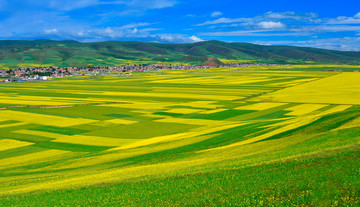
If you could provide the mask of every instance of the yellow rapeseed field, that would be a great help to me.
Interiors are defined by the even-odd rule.
[[[8,158],[2,159],[0,159],[0,169],[6,168],[9,167],[15,167],[25,165],[40,163],[49,161],[54,160],[61,159],[67,156],[72,156],[76,154],[77,153],[67,151],[59,150],[47,150],[45,151],[44,151],[32,153],[25,155],[16,156]]]
[[[0,176],[0,195],[7,195],[57,189],[85,187],[98,184],[148,179],[212,171],[215,166],[225,170],[272,162],[318,152],[306,143],[314,137],[306,135],[297,137],[277,136],[305,127],[327,115],[352,110],[360,103],[359,73],[314,72],[292,71],[291,69],[309,68],[305,65],[283,66],[278,65],[243,68],[225,68],[183,71],[157,71],[137,74],[124,77],[109,77],[93,80],[33,82],[4,84],[0,97]],[[342,139],[329,141],[327,149],[346,146],[359,142],[360,138],[352,137],[353,141]],[[329,131],[329,133],[342,129],[352,129],[360,126],[360,118],[354,119]],[[334,147],[331,143],[338,143]]]
[[[301,104],[299,105],[285,109],[288,111],[292,111],[291,112],[286,114],[287,115],[293,115],[297,116],[307,114],[319,109],[323,108],[324,107],[328,105],[322,104]]]
[[[65,127],[74,125],[85,124],[89,123],[94,122],[94,120],[81,118],[71,118],[58,116],[46,115],[44,114],[30,113],[18,111],[11,111],[5,110],[0,112],[0,119],[4,119],[21,121],[31,123],[33,123],[45,125],[56,126]]]
[[[171,109],[165,112],[172,113],[188,114],[189,114],[202,112],[203,110],[196,109],[184,108],[173,108],[175,109]]]
[[[37,131],[31,130],[18,130],[13,132],[23,134],[37,135],[53,139],[52,142],[72,143],[73,144],[91,145],[98,146],[119,146],[133,142],[138,141],[135,139],[126,139],[116,138],[98,137],[94,136],[78,135],[65,135],[48,132]]]
[[[360,93],[359,81],[360,79],[360,73],[342,73],[337,75],[314,81],[300,85],[288,88],[269,94],[252,99],[253,101],[272,100],[278,102],[310,103],[338,104],[360,104],[360,98],[356,95]]]
[[[30,145],[34,144],[33,143],[21,141],[10,139],[1,139],[0,142],[0,151],[5,150],[16,148],[22,147]]]
[[[263,103],[257,103],[243,106],[235,108],[235,109],[242,110],[264,110],[279,106],[285,105],[287,103],[277,103],[265,102]]]

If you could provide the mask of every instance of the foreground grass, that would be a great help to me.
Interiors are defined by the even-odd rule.
[[[117,184],[93,186],[85,188],[52,191],[30,194],[0,197],[0,206],[230,206],[234,205],[239,206],[345,206],[360,206],[360,145],[354,145],[342,150],[323,152],[310,156],[269,164],[232,170],[227,170],[159,179],[137,182],[127,182]]]

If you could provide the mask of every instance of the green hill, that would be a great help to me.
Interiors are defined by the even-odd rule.
[[[0,59],[1,65],[6,67],[13,66],[32,66],[45,65],[68,66],[79,66],[94,65],[109,66],[123,64],[167,63],[196,64],[218,65],[223,63],[220,61],[242,62],[289,63],[305,63],[309,62],[322,63],[355,64],[360,63],[360,52],[351,52],[337,51],[321,49],[289,46],[268,46],[245,43],[229,43],[218,41],[207,41],[195,43],[183,44],[150,43],[140,42],[127,42],[113,41],[90,43],[84,43],[73,41],[63,41],[41,40],[28,41],[24,40],[4,40],[0,42]]]

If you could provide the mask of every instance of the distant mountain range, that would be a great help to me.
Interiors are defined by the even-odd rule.
[[[185,44],[173,44],[138,42],[132,42],[112,41],[89,43],[83,43],[75,41],[63,41],[41,40],[26,41],[24,40],[4,40],[0,42],[0,66],[38,66],[42,65],[71,66],[83,66],[90,65],[109,66],[123,64],[167,63],[172,64],[184,63],[191,64],[218,64],[234,62],[253,62],[276,63],[326,63],[349,64],[356,64],[360,63],[360,52],[347,52],[305,47],[285,46],[268,46],[245,43],[229,43],[218,41],[207,41]]]

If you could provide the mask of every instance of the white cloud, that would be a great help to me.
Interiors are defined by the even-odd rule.
[[[54,34],[58,33],[58,30],[56,29],[45,29],[44,32],[46,34]]]
[[[154,0],[150,6],[149,1],[141,0],[123,0],[119,1],[99,0],[65,0],[59,1],[51,0],[47,1],[41,0],[0,0],[0,11],[3,3],[7,3],[6,9],[11,14],[0,20],[0,37],[4,39],[36,39],[40,38],[53,39],[72,39],[81,41],[84,39],[92,39],[92,35],[104,40],[120,38],[126,36],[136,33],[137,36],[143,36],[150,35],[151,31],[162,30],[158,28],[145,28],[145,27],[156,23],[138,22],[117,26],[113,25],[118,25],[117,18],[120,23],[125,21],[118,17],[118,8],[122,8],[124,11],[129,10],[133,13],[140,14],[144,14],[147,9],[157,9],[173,5],[177,2],[173,0]],[[107,5],[108,11],[96,10],[90,9],[79,15],[69,11],[98,5]],[[106,31],[107,25],[109,27]],[[106,28],[100,28],[101,26]]]
[[[261,22],[257,25],[261,28],[266,29],[282,29],[286,27],[286,25],[284,25],[284,24],[280,22],[267,21],[263,21]]]
[[[271,19],[282,19],[293,18],[295,16],[295,12],[273,12],[272,11],[265,13],[264,17]]]
[[[271,11],[264,14],[264,17],[268,19],[288,19],[301,20],[305,20],[312,19],[318,17],[318,15],[314,13],[297,13],[293,11],[281,12],[273,12]]]
[[[53,28],[44,30],[41,34],[33,34],[37,37],[41,37],[45,36],[55,40],[70,39],[85,42],[93,42],[113,40],[134,41],[156,42],[173,43],[188,43],[204,41],[198,37],[194,35],[190,36],[182,34],[153,34],[150,32],[162,30],[158,28],[149,28],[139,29],[135,27],[132,27],[124,25],[126,26],[114,27],[81,29],[66,30],[54,29]]]
[[[75,34],[80,37],[87,35],[85,34],[87,33],[85,33],[82,31]]]
[[[288,11],[290,12],[268,12],[262,15],[256,16],[252,18],[228,18],[224,17],[208,21],[195,26],[202,26],[209,25],[208,29],[219,30],[223,29],[228,31],[207,32],[203,34],[210,35],[221,36],[222,33],[225,36],[249,36],[249,33],[243,31],[248,31],[255,36],[280,36],[295,34],[299,36],[303,36],[307,35],[312,36],[317,36],[322,33],[351,32],[360,33],[360,12],[352,17],[341,16],[336,18],[317,18],[317,14],[313,13],[299,13]],[[253,32],[257,30],[263,30],[284,31],[274,34],[265,34],[262,32]],[[288,32],[284,34],[285,30]],[[281,19],[281,22],[277,21]],[[231,31],[237,29],[236,31]]]
[[[195,36],[194,34],[193,36],[189,37],[193,42],[196,42],[205,41],[201,39],[200,38]]]
[[[155,23],[149,23],[143,22],[145,23],[133,23],[125,25],[124,25],[118,28],[124,29],[127,29],[139,27],[148,26],[153,24]]]
[[[162,34],[158,35],[155,36],[158,36],[161,40],[169,42],[173,42],[177,39],[181,38],[182,40],[183,36],[178,35],[166,34]]]
[[[360,32],[360,26],[352,25],[317,25],[313,26],[310,26],[298,28],[295,28],[289,29],[290,31],[305,32],[321,33],[324,32]]]
[[[358,12],[354,17],[354,18],[359,19],[360,19],[360,12]]]
[[[339,17],[331,19],[328,19],[324,22],[327,24],[360,24],[360,18],[355,17],[357,16],[352,17],[340,16]]]
[[[277,24],[269,25],[270,28],[271,26],[276,27],[283,28],[284,25],[281,25],[277,23],[279,19],[289,20],[294,21],[301,21],[301,22],[305,21],[314,23],[318,20],[316,18],[318,15],[314,13],[297,13],[292,11],[284,12],[275,12],[269,11],[271,12],[266,12],[265,14],[257,16],[250,18],[228,18],[224,17],[214,20],[210,20],[203,23],[198,24],[195,26],[201,26],[219,24],[238,23],[242,23],[244,24],[239,24],[236,26],[254,26],[258,25],[259,27],[259,23],[264,24],[263,26],[265,27],[268,25],[265,23],[260,23],[263,22],[276,22]]]
[[[176,43],[191,43],[196,42],[203,41],[203,40],[193,35],[194,36],[186,36],[182,34],[156,34],[158,35],[154,35],[150,36],[155,40],[153,41],[159,42]]]
[[[222,15],[223,13],[219,11],[215,11],[209,16],[213,17],[217,17]]]
[[[198,26],[200,26],[216,24],[228,23],[245,22],[251,19],[247,18],[234,18],[236,19],[227,18],[221,17],[223,18],[215,19],[217,20],[207,21],[203,23],[195,25]]]
[[[310,33],[302,32],[286,32],[278,33],[280,32],[275,33],[273,32],[269,32],[269,30],[241,30],[237,31],[233,31],[227,32],[220,31],[222,32],[209,32],[201,33],[198,35],[203,36],[209,36],[213,37],[222,36],[264,36],[306,36],[312,35]]]
[[[151,31],[159,30],[161,29],[151,28],[139,29],[135,27],[126,27],[122,26],[120,27],[111,27],[103,28],[93,29],[82,31],[80,31],[84,34],[86,34],[86,38],[91,39],[92,37],[96,37],[98,39],[110,39],[115,40],[123,38],[129,38],[144,37],[151,36],[150,30]]]
[[[293,41],[289,40],[285,41],[258,41],[252,42],[256,44],[273,45],[289,45],[307,47],[313,47],[327,49],[335,50],[350,51],[360,51],[360,37],[345,37],[343,38],[333,38],[319,39],[315,39],[299,41]]]
[[[110,27],[108,27],[103,30],[99,32],[102,32],[103,35],[113,38],[116,37],[120,36],[118,35],[123,36],[119,34],[123,34],[121,32],[115,31]],[[129,32],[131,32],[130,30]]]
[[[360,24],[360,12],[359,12],[352,17],[343,16],[339,16],[336,18],[330,18],[326,19],[325,23],[328,24]]]
[[[348,32],[356,31],[360,31],[360,26],[343,25],[329,26],[323,25],[325,26],[320,26],[318,27],[320,31],[331,32],[343,32],[350,31]]]

